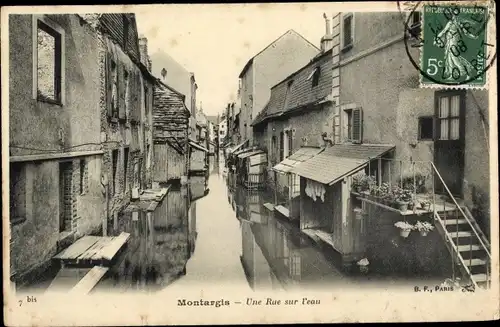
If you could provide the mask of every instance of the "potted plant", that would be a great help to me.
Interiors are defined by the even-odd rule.
[[[396,197],[396,205],[398,210],[403,211],[407,211],[409,203],[412,201],[412,194],[410,189],[399,189],[397,194]]]
[[[400,229],[400,235],[405,238],[407,238],[408,237],[410,232],[415,228],[414,226],[404,221],[399,221],[394,224],[395,226],[396,227]]]
[[[434,229],[434,226],[428,222],[423,222],[417,221],[416,225],[415,223],[415,228],[419,231],[422,236],[426,236],[428,233]]]
[[[360,194],[366,194],[368,193],[370,189],[372,189],[375,184],[375,180],[373,176],[369,176],[364,174],[358,174],[353,177],[352,187],[352,191],[353,191]]]
[[[369,268],[369,262],[367,258],[363,258],[357,262],[357,264],[361,273],[368,273]]]
[[[426,211],[429,211],[430,209],[430,204],[431,204],[429,200],[421,200],[420,203],[422,209]]]
[[[390,203],[390,197],[391,197],[390,193],[390,189],[389,184],[384,182],[384,183],[377,187],[378,192],[377,193],[379,202],[386,204]]]

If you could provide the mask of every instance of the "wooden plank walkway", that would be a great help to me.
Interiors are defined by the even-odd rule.
[[[274,211],[274,205],[270,203],[267,202],[266,204],[265,202],[263,206],[267,209],[271,211]]]
[[[302,232],[308,236],[316,242],[320,241],[319,240],[323,241],[327,243],[331,246],[335,248],[334,246],[333,239],[333,235],[322,230],[319,229],[315,229],[309,228],[307,229],[303,229]]]
[[[108,261],[112,260],[117,253],[124,245],[128,240],[131,234],[122,232],[119,236],[115,237],[84,236],[72,245],[52,258],[56,260],[60,260],[63,265],[66,263],[87,263]]]
[[[284,216],[289,219],[290,218],[289,209],[281,205],[277,205],[275,208],[275,210]]]
[[[110,268],[99,266],[94,266],[78,283],[78,284],[71,289],[70,292],[72,294],[84,295],[89,293],[93,289],[106,273]]]

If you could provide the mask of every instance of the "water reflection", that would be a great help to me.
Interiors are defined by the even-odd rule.
[[[320,249],[307,238],[301,234],[299,228],[284,219],[275,217],[273,213],[262,205],[266,202],[270,202],[271,195],[260,192],[250,191],[237,187],[233,191],[228,186],[228,199],[234,205],[236,217],[241,221],[242,247],[241,262],[249,284],[254,290],[267,289],[286,289],[308,287],[306,288],[322,287],[327,283],[345,282],[345,277],[334,265],[331,257],[332,253],[325,249]]]
[[[95,290],[100,291],[112,289],[121,291],[136,290],[156,291],[170,284],[181,276],[186,275],[186,264],[194,253],[197,236],[196,223],[196,200],[207,194],[206,177],[196,177],[191,180],[190,185],[172,186],[163,200],[159,204],[154,211],[148,211],[151,201],[142,201],[131,204],[109,229],[111,235],[117,235],[122,232],[130,232],[130,238],[124,250],[118,257],[103,281],[99,283]]]

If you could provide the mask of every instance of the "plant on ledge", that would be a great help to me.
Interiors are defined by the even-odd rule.
[[[399,221],[395,223],[394,226],[400,229],[400,235],[405,238],[407,238],[409,235],[411,231],[415,229],[415,226],[412,225],[404,221]]]
[[[430,206],[431,202],[428,200],[421,200],[420,203],[422,209],[426,211],[429,211],[430,210]]]
[[[387,183],[382,183],[382,185],[373,187],[370,191],[370,193],[375,199],[380,201],[381,200],[389,193],[390,189],[389,184]]]
[[[354,192],[361,193],[365,193],[367,192],[375,186],[376,182],[375,177],[363,174],[358,174],[353,177],[352,187],[352,191]]]
[[[428,222],[423,222],[417,221],[416,225],[415,223],[415,228],[419,231],[422,236],[426,236],[428,233],[434,229],[434,226]]]
[[[404,189],[397,187],[394,193],[395,193],[395,200],[396,208],[401,211],[407,211],[408,209],[408,205],[412,200],[412,191],[409,189]]]

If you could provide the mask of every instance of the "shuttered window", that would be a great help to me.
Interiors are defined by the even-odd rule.
[[[112,54],[108,51],[106,54],[105,64],[106,72],[106,103],[107,113],[108,117],[118,118],[118,67],[116,62],[112,59]]]
[[[271,158],[271,162],[273,166],[276,164],[277,148],[277,139],[275,135],[273,135],[271,141],[271,149],[272,153]]]
[[[279,158],[280,161],[284,160],[284,132],[280,132],[279,152]]]
[[[363,125],[362,116],[362,108],[357,108],[355,109],[344,110],[344,117],[346,120],[344,126],[346,129],[345,133],[347,141],[354,143],[361,143],[363,135],[362,134]]]
[[[292,148],[293,150],[292,144],[293,140],[292,131],[287,131],[287,136],[288,148],[288,152],[286,156],[289,157],[292,153]]]
[[[343,31],[342,35],[343,37],[342,41],[343,45],[342,48],[345,49],[349,49],[352,47],[353,43],[353,15],[351,14],[346,14],[343,18],[343,22],[342,27]]]
[[[121,120],[126,118],[125,105],[125,67],[119,61],[118,64],[118,70],[117,68],[118,74],[118,116]]]
[[[357,109],[353,109],[352,114],[352,139],[353,143],[361,143],[362,139],[362,129],[363,125],[362,120],[362,110],[358,108]]]

